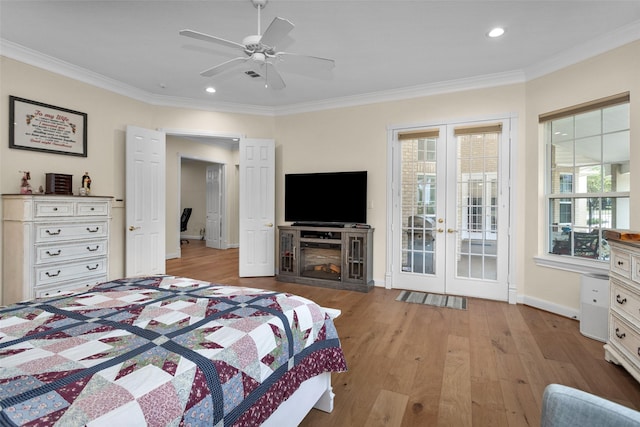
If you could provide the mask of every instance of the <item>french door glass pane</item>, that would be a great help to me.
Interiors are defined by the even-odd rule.
[[[401,145],[402,157],[401,199],[402,235],[402,271],[423,274],[434,274],[435,243],[434,237],[436,223],[435,216],[437,203],[436,196],[436,188],[437,184],[436,175],[436,138],[422,138],[411,140],[403,140]]]
[[[498,222],[497,213],[498,191],[498,150],[500,133],[478,133],[457,136],[457,220],[456,271],[458,277],[486,280],[497,280],[497,236]]]

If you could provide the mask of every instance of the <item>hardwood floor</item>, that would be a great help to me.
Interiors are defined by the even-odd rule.
[[[580,335],[579,322],[527,306],[470,298],[467,310],[439,308],[394,301],[400,291],[376,288],[367,294],[279,282],[272,278],[238,278],[238,250],[208,250],[200,240],[182,246],[182,258],[166,261],[167,273],[231,285],[243,285],[293,293],[309,298],[324,306],[342,309],[342,315],[335,321],[348,364],[349,372],[333,374],[333,387],[336,395],[334,410],[330,415],[314,409],[303,421],[302,426],[539,426],[542,392],[548,383],[560,383],[584,390],[636,409],[640,409],[640,385],[623,369],[604,360],[603,343]]]

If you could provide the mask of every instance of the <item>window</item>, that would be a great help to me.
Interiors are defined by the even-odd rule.
[[[602,237],[602,228],[628,228],[629,224],[630,157],[629,94],[625,93],[540,116],[546,149],[546,165],[548,217],[548,253],[575,257],[608,260],[609,256],[608,246]]]

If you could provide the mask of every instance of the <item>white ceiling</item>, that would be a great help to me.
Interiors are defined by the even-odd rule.
[[[2,55],[47,68],[155,104],[178,105],[252,112],[276,113],[409,97],[438,92],[527,80],[640,38],[640,1],[593,0],[549,1],[512,0],[508,1],[384,1],[270,0],[262,12],[261,27],[263,32],[275,16],[289,19],[296,26],[278,50],[334,59],[336,64],[329,76],[306,76],[279,66],[287,87],[278,91],[264,88],[264,83],[235,70],[212,78],[200,77],[201,71],[238,56],[234,49],[179,36],[179,30],[188,28],[240,43],[245,36],[257,33],[258,11],[249,0],[208,1],[118,1],[0,0],[0,45]],[[506,32],[501,39],[490,39],[484,35],[496,25],[505,26]],[[216,87],[216,94],[206,94],[203,89],[210,84]]]

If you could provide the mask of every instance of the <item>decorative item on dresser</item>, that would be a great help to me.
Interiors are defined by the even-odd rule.
[[[604,230],[604,236],[611,248],[610,263],[610,299],[609,322],[609,338],[607,343],[604,347],[606,360],[623,366],[636,380],[640,381],[640,239],[640,233],[626,230]]]
[[[3,204],[3,305],[39,297],[60,294],[65,291],[83,286],[89,286],[108,280],[109,223],[111,216],[111,197],[90,197],[39,195],[14,195],[6,194],[2,196]]]
[[[46,181],[46,189],[45,194],[52,194],[71,195],[73,194],[72,187],[72,175],[55,173],[45,173]]]

